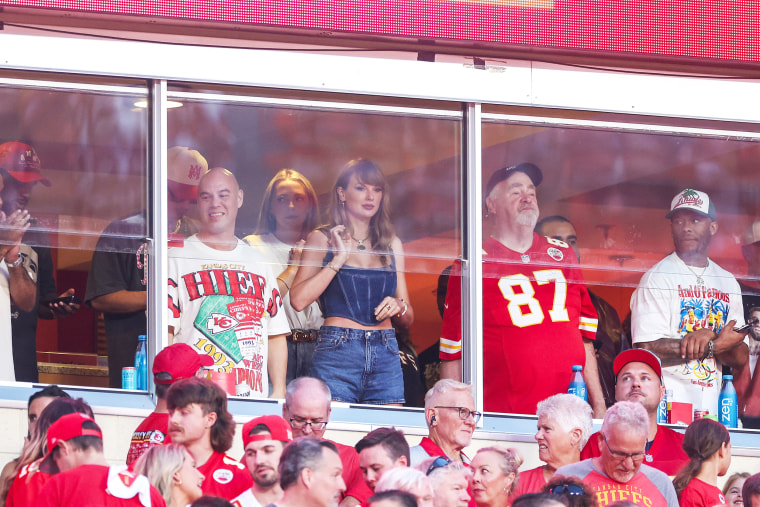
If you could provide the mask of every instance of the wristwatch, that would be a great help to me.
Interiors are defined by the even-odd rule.
[[[8,268],[13,268],[19,266],[23,261],[23,257],[20,255],[19,254],[17,258],[14,262],[8,264],[6,260],[6,264]]]

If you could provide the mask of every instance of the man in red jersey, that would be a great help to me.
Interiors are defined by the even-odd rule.
[[[629,349],[619,354],[612,365],[616,376],[616,401],[631,401],[640,403],[647,410],[649,425],[644,463],[673,477],[689,460],[682,448],[683,434],[657,424],[657,410],[665,392],[665,388],[661,378],[661,365],[658,357],[645,349]],[[600,456],[599,444],[600,432],[592,434],[581,454],[581,459]]]
[[[217,496],[231,500],[250,488],[252,484],[252,476],[243,464],[224,453],[232,446],[235,426],[232,416],[227,410],[227,397],[220,387],[210,380],[193,377],[174,383],[168,391],[166,401],[169,412],[169,435],[173,444],[183,445],[194,459],[198,469],[205,477],[202,487],[204,495]]]
[[[160,507],[166,505],[162,496],[148,481],[146,477],[133,474],[119,466],[109,467],[103,452],[102,431],[93,419],[82,413],[72,413],[62,417],[50,426],[47,433],[48,452],[41,465],[41,470],[55,474],[44,487],[37,499],[36,505],[42,507],[67,506],[122,505],[127,506]]]
[[[166,405],[166,394],[171,385],[177,381],[196,376],[204,371],[203,367],[209,367],[214,364],[213,357],[203,354],[198,354],[189,346],[183,343],[176,343],[165,348],[155,356],[152,369],[156,388],[156,409],[140,423],[133,434],[126,461],[127,465],[131,466],[141,455],[154,445],[163,445],[169,443],[168,434],[169,412]]]
[[[597,329],[597,317],[574,253],[566,243],[533,233],[539,214],[535,188],[542,182],[542,171],[532,163],[522,163],[516,166],[499,169],[490,178],[486,187],[485,204],[492,223],[491,235],[483,244],[483,323],[484,407],[486,411],[528,414],[534,414],[538,402],[552,395],[566,391],[571,378],[573,365],[584,365],[584,376],[591,404],[597,417],[601,417],[606,410],[599,380],[593,344]],[[461,264],[455,263],[449,281],[440,343],[441,377],[461,380]]]
[[[285,403],[283,407],[283,418],[289,422],[295,439],[307,436],[312,436],[323,439],[331,410],[331,393],[329,387],[322,380],[310,377],[299,377],[287,384]],[[364,503],[373,494],[364,480],[360,469],[359,456],[353,447],[333,442],[337,448],[342,462],[342,475],[345,485],[341,507],[350,507]]]

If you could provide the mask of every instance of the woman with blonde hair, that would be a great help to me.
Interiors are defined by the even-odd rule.
[[[682,446],[690,460],[674,478],[673,483],[679,498],[680,507],[709,507],[726,503],[721,491],[717,486],[718,477],[726,474],[731,462],[731,450],[730,435],[727,429],[719,422],[704,418],[696,420],[689,425],[685,433]]]
[[[196,469],[194,460],[184,447],[171,444],[160,446],[153,446],[138,459],[134,469],[135,473],[146,476],[151,484],[158,490],[166,502],[167,507],[185,507],[204,495],[200,487],[205,477]]]
[[[278,288],[283,300],[283,308],[291,329],[287,342],[288,358],[286,381],[289,382],[295,378],[308,375],[319,329],[324,319],[317,303],[312,303],[301,311],[295,311],[290,302],[290,293],[301,259],[306,236],[318,226],[318,198],[313,186],[305,176],[293,169],[281,169],[270,181],[265,191],[255,233],[245,237],[244,241],[261,252],[277,275]]]
[[[479,450],[476,454],[471,463],[472,476],[470,480],[470,487],[472,498],[478,507],[507,507],[510,503],[510,495],[518,483],[518,468],[523,462],[523,458],[517,449],[511,448],[507,449],[501,446],[491,446]]]
[[[389,216],[388,184],[380,168],[370,160],[358,159],[350,162],[343,168],[332,190],[329,225],[314,231],[308,236],[302,260],[291,289],[291,304],[298,311],[319,300],[325,318],[313,357],[311,375],[321,379],[329,385],[333,400],[351,403],[364,403],[382,405],[401,405],[404,401],[404,385],[394,325],[408,328],[413,320],[413,310],[409,301],[404,273],[405,267],[402,243],[394,232]]]

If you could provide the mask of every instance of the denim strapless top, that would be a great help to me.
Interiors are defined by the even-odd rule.
[[[395,296],[397,284],[395,261],[395,256],[390,252],[391,262],[389,266],[376,268],[362,268],[345,265],[338,271],[320,297],[320,302],[325,318],[332,317],[343,317],[367,326],[373,326],[379,324],[374,315],[374,310],[386,296]],[[322,264],[327,265],[334,257],[333,252],[328,252]]]

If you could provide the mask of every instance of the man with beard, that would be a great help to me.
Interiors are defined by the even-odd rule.
[[[535,189],[542,182],[542,172],[535,164],[523,163],[499,169],[489,178],[485,193],[486,210],[493,223],[491,236],[483,243],[483,325],[484,407],[486,411],[534,414],[538,402],[552,395],[566,391],[573,365],[585,365],[583,374],[595,415],[600,418],[606,410],[599,379],[593,342],[597,328],[597,317],[573,252],[566,243],[534,233],[539,213]],[[448,285],[440,345],[441,377],[461,380],[461,263],[455,263]]]
[[[718,415],[718,397],[721,386],[722,364],[736,369],[736,387],[741,397],[747,386],[742,370],[748,361],[748,346],[744,343],[746,332],[736,333],[733,328],[744,323],[741,292],[738,283],[732,274],[721,268],[708,257],[711,238],[718,230],[715,205],[706,193],[691,189],[685,189],[674,197],[666,218],[670,219],[675,251],[645,273],[631,299],[632,319],[632,340],[635,346],[651,351],[658,356],[663,366],[663,378],[666,390],[674,392],[671,402],[690,404],[692,410],[706,411],[714,415]]]
[[[672,483],[665,473],[643,464],[649,426],[646,410],[640,403],[624,401],[617,403],[607,411],[602,425],[601,436],[598,442],[600,456],[561,467],[557,470],[555,475],[576,477],[580,479],[595,492],[598,505],[604,507],[612,503],[625,500],[643,506],[659,506],[678,507],[678,499]]]
[[[647,437],[645,460],[646,464],[663,472],[673,477],[689,460],[682,448],[684,435],[665,426],[657,425],[657,414],[660,402],[665,394],[665,388],[661,380],[662,371],[659,359],[652,353],[646,350],[637,348],[624,351],[617,356],[613,365],[615,375],[615,397],[617,401],[630,401],[639,403],[648,411],[649,429]],[[602,434],[598,432],[593,434],[581,452],[581,459],[600,456],[599,442]]]
[[[183,445],[194,460],[198,470],[203,474],[204,480],[201,488],[204,495],[218,496],[230,500],[250,489],[252,485],[251,475],[241,463],[226,454],[232,444],[236,424],[227,409],[227,396],[215,383],[207,379],[192,377],[174,383],[168,391],[166,401],[169,412],[169,433],[172,444]]]
[[[275,415],[266,415],[253,419],[244,425],[242,434],[245,453],[243,460],[253,478],[253,486],[234,500],[233,504],[242,507],[260,507],[275,503],[281,499],[283,495],[278,468],[282,452],[285,445],[292,440],[292,434],[289,424],[282,417]]]

